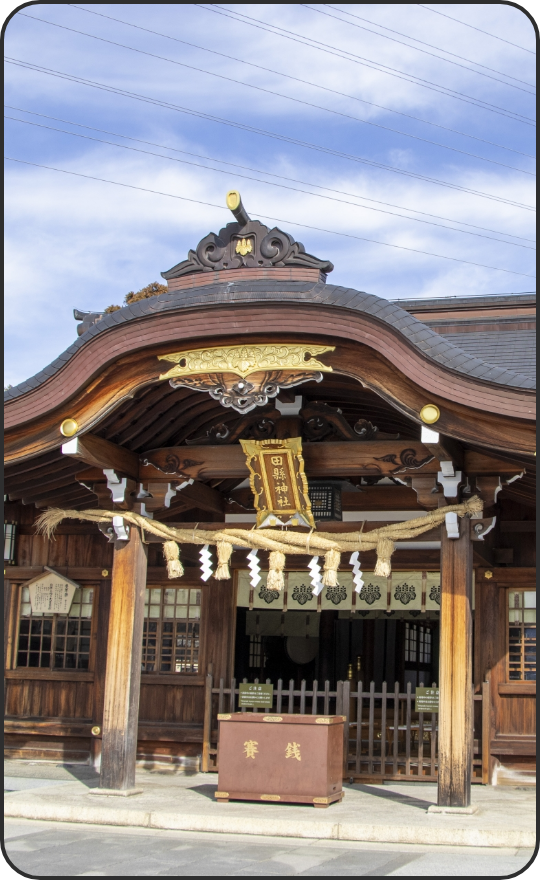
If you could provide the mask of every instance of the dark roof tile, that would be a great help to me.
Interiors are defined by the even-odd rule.
[[[387,300],[353,288],[309,282],[289,282],[268,280],[212,283],[209,278],[208,286],[177,291],[169,291],[156,297],[139,301],[107,315],[95,324],[47,367],[30,379],[5,392],[5,400],[11,400],[37,387],[54,374],[83,346],[96,336],[118,325],[149,315],[171,311],[222,304],[253,303],[261,300],[310,305],[324,303],[339,308],[362,312],[392,327],[427,356],[449,369],[484,380],[513,387],[533,388],[534,340],[530,331],[448,334],[437,333],[405,310],[415,304],[426,305],[426,301],[404,301],[405,309],[396,301]],[[486,300],[497,300],[497,297],[483,297],[475,301]],[[531,298],[531,294],[524,294],[527,303]]]

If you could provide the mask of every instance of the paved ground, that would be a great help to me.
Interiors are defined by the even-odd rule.
[[[5,826],[5,844],[7,853],[14,866],[32,877],[63,876],[367,876],[449,877],[454,876],[508,877],[523,869],[532,857],[532,850],[499,848],[409,846],[402,844],[374,844],[337,840],[303,840],[284,838],[142,829],[7,819]]]
[[[143,768],[137,770],[137,784],[144,793],[130,798],[96,797],[90,793],[98,785],[98,776],[92,768],[83,766],[60,766],[9,761],[6,765],[6,788],[12,791],[5,796],[5,813],[9,818],[178,831],[190,833],[200,832],[314,840],[370,842],[385,850],[387,844],[523,848],[535,846],[535,788],[521,789],[507,787],[473,786],[472,799],[478,810],[474,815],[450,815],[429,813],[428,808],[437,801],[437,785],[430,783],[393,783],[386,785],[346,785],[344,801],[325,810],[316,810],[311,806],[244,802],[216,803],[213,796],[217,786],[217,774],[188,774],[162,768],[154,772]]]

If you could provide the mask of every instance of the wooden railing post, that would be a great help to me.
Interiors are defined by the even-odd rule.
[[[100,784],[100,789],[134,794],[140,688],[145,595],[147,567],[147,545],[143,543],[139,529],[132,525],[129,541],[116,541],[113,560],[104,698],[103,731]]]
[[[347,680],[343,682],[342,689],[342,714],[345,718],[343,734],[344,743],[343,766],[344,775],[348,776],[349,752],[349,733],[350,711],[350,681]]]
[[[336,687],[336,708],[335,715],[344,715],[343,706],[343,681],[338,681]]]
[[[210,772],[211,727],[212,719],[212,697],[213,677],[210,672],[206,675],[205,686],[204,715],[203,728],[203,736],[202,753],[201,768],[202,772]]]
[[[490,753],[491,735],[491,673],[487,672],[486,680],[482,684],[482,783],[485,785],[491,784],[491,757]]]
[[[438,802],[440,806],[466,807],[470,805],[473,752],[472,630],[472,545],[470,539],[468,518],[464,518],[459,524],[460,538],[449,540],[444,524],[441,529],[441,611],[440,634],[440,673]]]

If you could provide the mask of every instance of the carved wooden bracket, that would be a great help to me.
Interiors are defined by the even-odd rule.
[[[265,406],[271,398],[275,398],[282,389],[294,387],[312,381],[319,382],[323,379],[321,371],[313,371],[305,370],[296,372],[278,371],[272,371],[250,374],[248,379],[238,378],[235,374],[217,373],[211,373],[187,377],[170,379],[170,385],[174,388],[185,387],[190,389],[208,393],[214,399],[218,401],[225,407],[231,407],[241,414],[246,414],[258,406]]]
[[[107,486],[111,493],[113,503],[124,510],[133,509],[137,487],[137,482],[129,477],[120,477],[114,469],[104,469],[104,473],[107,480]]]
[[[160,376],[161,380],[168,379],[173,388],[184,387],[208,393],[225,407],[231,407],[242,414],[249,412],[257,406],[265,406],[269,399],[277,397],[281,389],[293,387],[311,381],[321,382],[323,372],[331,372],[332,368],[317,360],[315,356],[335,349],[331,347],[313,344],[298,345],[278,344],[252,344],[183,351],[161,356],[157,359],[171,362],[176,365]]]
[[[419,474],[407,479],[407,483],[410,483],[411,487],[416,493],[418,503],[424,507],[431,509],[438,508],[439,492],[435,475],[421,475]]]

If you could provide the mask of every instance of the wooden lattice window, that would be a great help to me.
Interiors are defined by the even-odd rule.
[[[405,622],[405,662],[417,662],[421,664],[430,664],[432,651],[432,634],[431,629],[420,624],[412,624]]]
[[[259,635],[250,635],[249,640],[249,667],[259,669],[261,668],[262,654],[262,637]]]
[[[22,587],[21,594],[17,651],[17,667],[83,670],[88,670],[90,666],[90,653],[94,588],[76,588],[69,614],[51,614],[32,612],[29,587]]]
[[[199,673],[199,668],[201,598],[201,589],[191,588],[151,588],[146,590],[142,661],[142,671],[148,673]]]
[[[508,595],[508,681],[536,681],[536,590],[523,590],[509,590]]]

